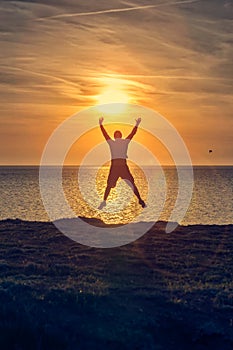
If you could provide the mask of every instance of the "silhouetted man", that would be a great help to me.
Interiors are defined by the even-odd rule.
[[[127,182],[133,190],[139,201],[139,204],[144,208],[146,205],[142,199],[136,186],[134,182],[134,179],[130,171],[126,161],[127,155],[128,146],[131,140],[136,133],[137,132],[137,128],[141,121],[141,117],[136,120],[136,124],[133,129],[131,133],[124,139],[122,139],[122,133],[118,130],[114,132],[114,140],[110,138],[103,125],[104,118],[102,116],[99,120],[100,127],[103,134],[110,148],[111,156],[111,164],[110,171],[108,176],[107,185],[104,196],[104,200],[100,205],[98,209],[101,209],[106,206],[106,201],[110,192],[111,188],[115,188],[118,178],[121,178]]]

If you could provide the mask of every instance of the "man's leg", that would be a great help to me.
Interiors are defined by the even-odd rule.
[[[122,177],[132,189],[137,198],[138,198],[139,202],[139,203],[143,208],[147,206],[141,197],[137,187],[135,184],[134,179],[129,169],[128,165],[127,164],[124,168],[122,173],[123,177]]]
[[[108,184],[105,191],[104,196],[104,201],[106,201],[110,192],[112,187]]]
[[[106,205],[106,201],[110,192],[110,191],[112,187],[108,184],[105,191],[104,195],[104,199],[101,203],[98,208],[99,210],[103,209]]]
[[[147,206],[146,205],[142,198],[141,197],[137,187],[135,184],[133,179],[124,179],[124,180],[132,189],[137,198],[138,198],[139,202],[139,203],[143,208]]]
[[[142,199],[136,186],[134,182],[132,184],[133,191],[134,193],[137,197],[139,201],[142,201]]]
[[[134,179],[127,164],[125,164],[122,169],[122,178],[132,189],[134,193],[137,197],[140,203],[141,200],[142,201],[141,197],[137,188],[134,182]]]
[[[98,208],[100,210],[106,206],[106,202],[109,194],[112,188],[114,188],[116,185],[116,181],[117,183],[118,176],[114,168],[111,167],[110,170],[107,182],[107,186],[105,190],[104,196],[104,200],[101,203]]]

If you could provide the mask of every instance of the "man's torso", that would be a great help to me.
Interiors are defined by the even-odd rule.
[[[113,140],[111,139],[106,141],[108,142],[110,148],[111,154],[111,159],[127,159],[128,157],[127,155],[128,147],[130,140],[131,139],[119,139]]]

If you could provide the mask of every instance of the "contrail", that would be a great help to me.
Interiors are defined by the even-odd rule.
[[[105,73],[104,78],[111,78],[115,79],[124,78],[121,80],[126,80],[126,78],[134,78],[157,79],[175,79],[173,80],[180,79],[198,80],[202,80],[221,81],[231,81],[231,78],[214,77],[202,76],[182,75],[154,75],[134,74],[106,74]]]
[[[16,71],[20,71],[26,73],[27,73],[38,76],[49,78],[53,80],[61,82],[74,87],[77,88],[77,84],[76,83],[66,79],[59,77],[58,77],[44,73],[33,71],[34,70],[25,69],[18,67],[9,66],[1,65],[2,67],[10,69]]]
[[[113,9],[96,11],[86,12],[70,13],[57,15],[45,17],[41,17],[34,20],[36,21],[42,21],[52,19],[75,17],[87,16],[105,14],[111,13],[115,13],[140,10],[152,8],[161,7],[169,5],[175,5],[182,4],[193,3],[201,1],[202,0],[185,0],[183,1],[179,1],[162,3],[153,5],[149,5],[139,6],[124,8]]]

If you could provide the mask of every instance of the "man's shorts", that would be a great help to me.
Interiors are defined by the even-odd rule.
[[[134,179],[130,172],[129,168],[127,164],[126,159],[114,159],[111,161],[111,165],[109,174],[107,182],[107,185],[111,187],[115,187],[117,182],[118,178],[122,178],[122,179],[130,181],[133,185],[134,183]]]

